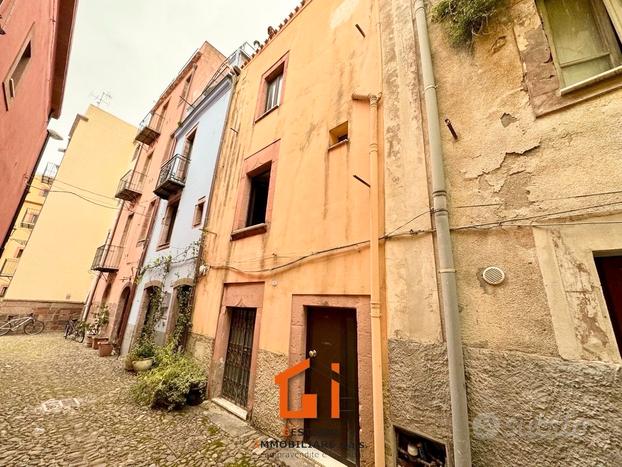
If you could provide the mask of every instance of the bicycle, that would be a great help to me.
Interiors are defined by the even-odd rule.
[[[85,327],[78,319],[70,319],[67,323],[65,327],[64,337],[66,339],[70,338],[80,343],[84,342],[85,334],[86,334]]]
[[[34,334],[39,334],[45,329],[45,324],[41,321],[34,318],[34,313],[32,313],[27,316],[24,316],[11,319],[9,315],[7,322],[0,326],[0,336],[6,335],[9,331],[14,331],[22,327],[25,334],[33,335]]]

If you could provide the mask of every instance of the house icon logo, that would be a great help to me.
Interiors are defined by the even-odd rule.
[[[280,373],[275,376],[275,382],[279,387],[279,400],[280,417],[284,419],[317,419],[317,394],[303,394],[301,398],[301,408],[298,410],[290,410],[288,405],[289,393],[288,383],[291,378],[306,371],[310,368],[311,359],[306,359]],[[335,419],[340,417],[340,403],[339,399],[340,383],[335,379],[331,377],[331,418]],[[331,370],[333,373],[340,374],[340,363],[331,363]]]

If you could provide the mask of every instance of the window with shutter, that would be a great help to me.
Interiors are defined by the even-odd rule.
[[[559,73],[562,88],[568,88],[593,79],[622,66],[622,49],[620,41],[622,34],[622,25],[620,13],[622,6],[621,0],[540,0],[539,4],[555,63]]]

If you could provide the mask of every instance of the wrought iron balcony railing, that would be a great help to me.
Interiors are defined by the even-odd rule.
[[[172,195],[180,191],[185,185],[187,170],[189,163],[189,159],[183,155],[177,154],[167,161],[161,168],[157,184],[154,193],[158,196],[164,199],[168,199]]]
[[[91,270],[103,272],[114,272],[118,271],[122,253],[122,247],[106,244],[98,247],[91,267]]]
[[[134,170],[130,170],[120,179],[115,197],[127,201],[131,201],[139,197],[142,193],[145,175]]]
[[[48,162],[42,175],[42,183],[51,185],[55,178],[57,174],[59,167],[58,165],[52,162]]]
[[[40,212],[35,209],[28,208],[25,213],[20,223],[20,227],[26,229],[33,229],[38,219]]]
[[[150,145],[158,138],[161,132],[161,127],[163,122],[163,118],[159,115],[154,113],[155,114],[150,114],[145,117],[139,126],[139,130],[135,138],[135,140],[145,144]]]
[[[2,265],[0,272],[0,277],[8,278],[12,278],[16,271],[19,260],[18,258],[7,258]]]

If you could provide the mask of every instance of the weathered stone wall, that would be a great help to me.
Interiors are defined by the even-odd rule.
[[[619,441],[622,437],[622,366],[618,364],[573,362],[558,358],[474,348],[465,348],[465,358],[473,463],[477,466],[522,466],[526,465],[587,466],[620,465],[622,457]],[[451,454],[451,418],[447,380],[447,363],[444,345],[422,345],[409,340],[391,340],[389,344],[390,355],[387,414],[395,425],[443,442]]]
[[[257,367],[252,410],[251,417],[251,423],[259,429],[264,432],[278,438],[283,438],[283,433],[284,422],[279,416],[279,390],[274,381],[274,376],[288,368],[288,356],[259,349],[257,359]]]
[[[45,322],[45,331],[63,331],[68,320],[79,318],[84,307],[84,303],[76,302],[56,302],[4,300],[0,304],[0,324],[9,319],[9,316],[14,317],[25,316],[33,312],[37,319]]]
[[[587,466],[622,465],[622,366],[618,364],[565,361],[559,358],[535,356],[517,352],[505,352],[470,348],[465,351],[470,418],[472,423],[473,464],[485,466],[495,465],[514,466],[524,465]]]
[[[192,355],[200,364],[208,373],[212,360],[214,342],[213,338],[203,335],[195,333],[189,333],[186,349],[188,353]]]

